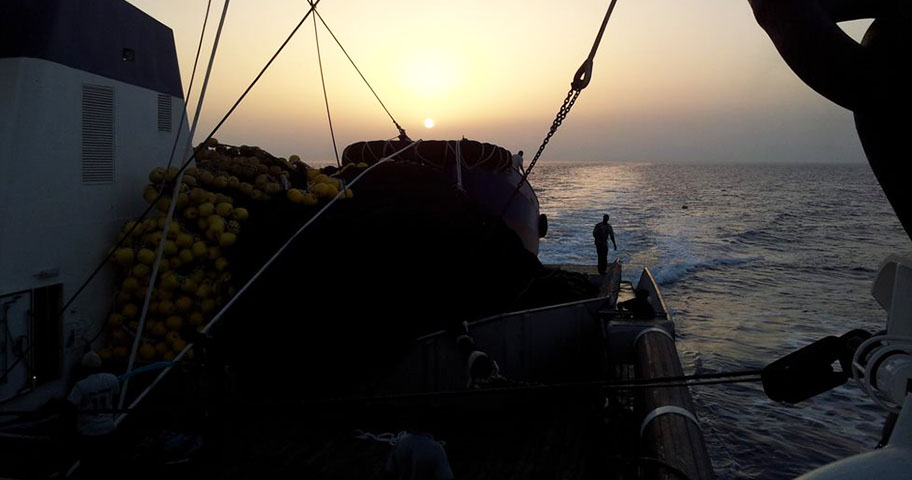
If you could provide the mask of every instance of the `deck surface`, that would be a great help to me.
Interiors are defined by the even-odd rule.
[[[598,276],[597,266],[594,264],[590,265],[574,264],[547,264],[544,266],[551,268],[557,268],[568,271],[585,274],[593,276]]]
[[[444,441],[451,468],[457,478],[488,479],[519,478],[603,478],[611,468],[605,461],[608,435],[600,418],[600,407],[604,399],[597,396],[574,395],[566,397],[533,395],[532,398],[514,399],[497,407],[478,410],[448,410],[435,412],[432,418],[423,418],[433,426],[427,429],[437,440]],[[392,446],[375,440],[354,438],[355,428],[377,434],[403,432],[411,423],[408,410],[370,413],[366,411],[340,416],[328,415],[319,420],[300,418],[299,427],[288,428],[299,422],[267,415],[253,422],[243,419],[234,425],[231,445],[214,467],[226,477],[239,478],[254,472],[279,476],[290,471],[298,472],[306,478],[380,478]]]

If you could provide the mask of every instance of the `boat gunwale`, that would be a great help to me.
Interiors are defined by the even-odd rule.
[[[653,288],[650,294],[655,294],[655,297],[661,308],[661,313],[657,313],[656,318],[661,318],[667,320],[671,320],[671,316],[661,291],[651,272],[647,266],[644,266],[636,288],[640,288],[640,286],[644,281],[648,281],[650,286]]]
[[[524,314],[528,314],[557,309],[598,302],[604,302],[610,299],[606,296],[592,298],[534,308],[502,313],[490,316],[474,321],[468,322],[468,327],[488,323],[510,316],[514,316]],[[425,341],[438,336],[446,334],[448,330],[439,330],[421,336],[416,338],[415,341]]]

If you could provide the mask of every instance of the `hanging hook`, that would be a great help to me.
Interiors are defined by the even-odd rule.
[[[579,91],[587,87],[591,79],[594,58],[611,15],[615,7],[617,0],[612,0],[608,8],[601,24],[600,28],[589,54],[577,71],[571,84],[571,89]]]

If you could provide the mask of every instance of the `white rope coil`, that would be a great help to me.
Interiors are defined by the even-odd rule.
[[[355,438],[368,440],[372,440],[383,443],[386,443],[392,446],[395,446],[406,438],[412,435],[405,431],[401,431],[397,433],[385,432],[387,433],[376,434],[358,429],[354,431],[356,432]],[[441,446],[445,446],[447,442],[434,439],[435,442]]]
[[[396,445],[402,440],[409,435],[406,431],[401,431],[395,434],[387,432],[388,433],[374,434],[370,432],[365,432],[360,430],[356,430],[355,438],[362,439],[368,439],[383,443],[386,443],[392,446]]]

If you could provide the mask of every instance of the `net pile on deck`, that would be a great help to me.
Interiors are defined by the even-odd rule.
[[[367,164],[352,164],[343,170],[310,168],[293,155],[289,160],[275,157],[256,147],[222,145],[211,139],[197,154],[197,166],[188,168],[181,179],[174,218],[169,226],[158,277],[153,286],[148,318],[138,353],[140,360],[171,360],[186,344],[188,336],[207,321],[235,292],[234,263],[245,252],[235,244],[246,235],[256,235],[263,223],[255,221],[259,211],[285,203],[301,216],[312,215],[319,204],[337,196],[344,184],[339,175],[362,170]],[[161,241],[178,168],[154,168],[149,175],[150,182],[143,190],[143,199],[155,205],[158,214],[126,223],[120,236],[129,236],[113,257],[119,275],[119,287],[112,312],[108,318],[108,346],[97,351],[105,361],[124,360],[138,328],[138,317],[150,283],[150,277],[158,246]],[[343,198],[350,199],[355,195],[348,188]]]
[[[500,219],[482,211],[454,187],[445,172],[417,162],[399,161],[378,165],[359,180],[354,191],[345,188],[345,199],[324,212],[234,304],[218,332],[227,361],[235,363],[242,377],[277,388],[299,389],[286,380],[300,373],[327,387],[365,375],[404,354],[414,337],[488,315],[592,297],[597,292],[584,276],[544,268]],[[255,147],[235,147],[212,142],[201,152],[196,167],[185,172],[153,296],[139,354],[141,361],[168,360],[285,242],[346,184],[368,167],[368,162],[348,162],[342,167],[311,168],[294,156],[286,161]],[[121,283],[109,324],[109,346],[99,351],[105,359],[123,360],[136,331],[137,316],[149,283],[149,270],[169,205],[167,184],[177,176],[177,170],[154,170],[143,195],[163,213],[143,221],[115,256]]]

